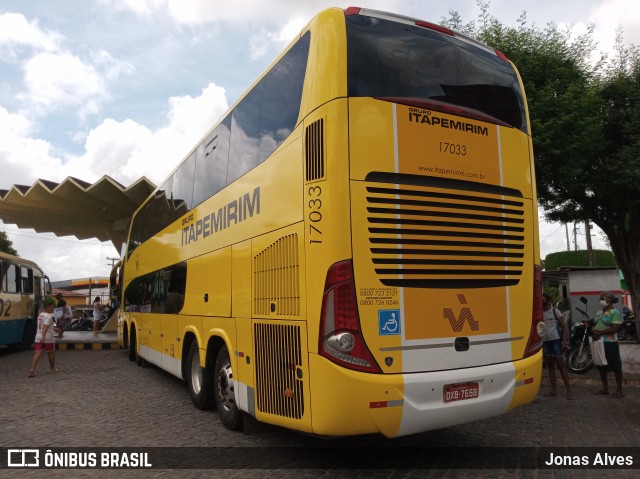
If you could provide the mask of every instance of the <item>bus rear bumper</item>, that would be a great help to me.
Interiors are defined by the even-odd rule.
[[[457,370],[404,374],[367,374],[344,369],[317,355],[310,355],[311,369],[314,373],[311,383],[312,432],[322,435],[351,435],[373,433],[380,433],[388,437],[397,437],[484,419],[502,414],[515,407],[534,401],[539,389],[541,373],[541,353],[529,358],[512,362]],[[477,397],[446,402],[444,391],[446,385],[477,383]]]

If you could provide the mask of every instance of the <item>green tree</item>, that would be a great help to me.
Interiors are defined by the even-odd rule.
[[[579,250],[577,251],[564,251],[548,254],[544,261],[544,270],[549,271],[557,270],[562,267],[587,267],[589,264],[586,250]],[[595,266],[603,267],[608,266],[617,266],[616,261],[612,252],[607,250],[593,250]]]
[[[4,232],[0,232],[0,252],[3,252],[17,256],[18,255],[17,251],[13,248],[12,243],[12,242],[8,237],[8,235]]]
[[[539,202],[549,220],[567,222],[591,220],[604,231],[633,296],[635,310],[640,311],[640,134],[640,64],[637,46],[624,47],[619,32],[615,57],[607,60],[597,50],[592,25],[584,35],[574,36],[571,28],[562,29],[551,22],[542,29],[528,24],[526,14],[522,14],[515,27],[506,26],[489,13],[489,1],[481,0],[477,2],[481,12],[478,20],[464,24],[457,12],[451,12],[449,19],[443,19],[444,24],[475,38],[505,53],[519,69],[527,95],[533,140]]]
[[[604,152],[598,164],[596,173],[601,179],[592,186],[593,193],[586,204],[585,208],[590,218],[605,232],[634,299],[634,311],[640,311],[640,113],[640,56],[637,45],[627,48],[623,47],[621,32],[617,39],[616,55],[605,74],[600,91],[602,102],[602,127],[604,135]],[[638,325],[640,328],[640,315],[638,315]]]

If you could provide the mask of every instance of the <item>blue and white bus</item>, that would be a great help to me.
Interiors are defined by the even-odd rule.
[[[48,279],[38,265],[31,261],[5,253],[0,252],[0,347],[29,348],[35,336],[36,328],[36,321],[43,296],[44,296]]]

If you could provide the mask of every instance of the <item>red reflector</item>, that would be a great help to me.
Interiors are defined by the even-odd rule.
[[[371,402],[370,404],[370,408],[386,408],[387,406],[387,401],[378,401],[376,402]]]
[[[530,384],[534,382],[534,379],[532,378],[527,378],[529,379],[525,379],[524,384],[527,385],[525,384]]]
[[[498,57],[508,63],[510,63],[508,59],[505,54],[498,50],[495,50],[496,53]]]
[[[357,15],[360,13],[361,9],[360,7],[349,7],[344,10],[345,12],[345,16]]]
[[[442,33],[446,34],[450,36],[454,36],[454,32],[451,30],[445,27],[443,27],[439,25],[424,21],[417,21],[416,20],[415,25],[433,30]]]

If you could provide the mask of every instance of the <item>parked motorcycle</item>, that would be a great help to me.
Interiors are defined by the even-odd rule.
[[[630,309],[625,306],[623,309],[623,322],[617,332],[618,340],[622,341],[627,340],[637,340],[636,323],[634,313]]]
[[[84,312],[81,317],[72,320],[64,327],[64,331],[92,331],[93,327],[93,322],[91,318]]]
[[[569,371],[574,373],[581,374],[586,373],[594,366],[589,341],[593,324],[593,319],[589,318],[587,311],[587,306],[588,300],[582,296],[579,300],[585,304],[585,310],[576,307],[583,317],[582,322],[575,322],[571,328],[570,335],[567,346],[567,351],[566,364]]]
[[[64,327],[64,331],[92,331],[94,322],[93,317],[88,314],[87,312],[83,312],[81,317],[72,320]],[[102,314],[99,322],[98,331],[101,331],[102,329],[108,321],[108,318],[106,314]]]

